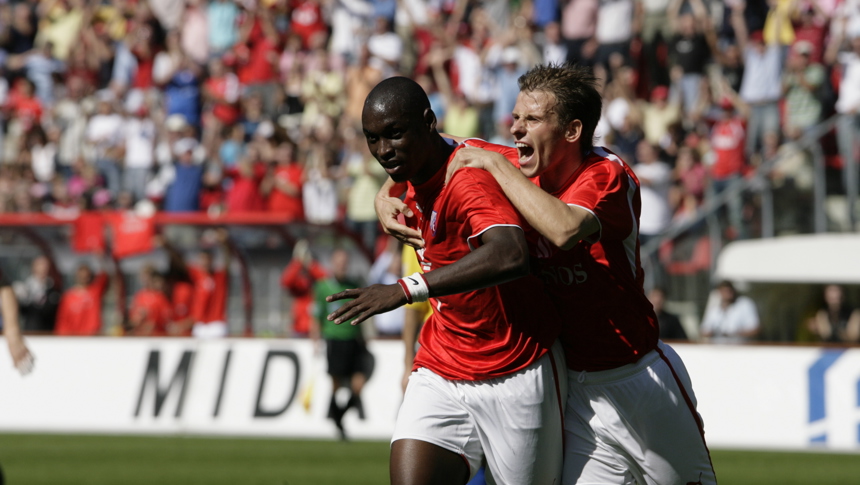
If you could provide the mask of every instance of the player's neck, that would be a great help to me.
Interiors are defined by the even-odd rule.
[[[447,163],[456,147],[456,145],[452,145],[445,141],[445,139],[437,135],[434,140],[429,150],[429,154],[424,168],[409,181],[414,186],[422,185],[427,182],[447,166]]]
[[[540,186],[546,191],[550,193],[554,193],[562,188],[566,185],[570,178],[580,167],[582,163],[583,157],[577,146],[576,150],[571,150],[564,154],[561,159],[551,165],[547,171],[540,175]]]

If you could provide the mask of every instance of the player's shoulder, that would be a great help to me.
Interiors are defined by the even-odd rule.
[[[585,162],[586,165],[585,170],[594,170],[620,174],[626,172],[629,167],[625,161],[621,157],[604,147],[595,146],[586,157]]]
[[[492,143],[478,138],[470,138],[462,141],[462,145],[472,147],[481,148],[489,151],[493,151],[501,154],[507,158],[507,159],[519,169],[518,158],[518,152],[514,147]]]

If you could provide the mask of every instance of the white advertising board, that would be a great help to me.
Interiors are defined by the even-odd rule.
[[[332,385],[326,371],[324,351],[315,356],[312,343],[305,340],[235,339],[215,340],[111,338],[62,338],[44,337],[26,339],[36,359],[35,371],[23,378],[13,369],[7,352],[0,360],[0,431],[217,434],[327,438],[337,436],[336,428],[327,417]],[[361,422],[355,412],[348,413],[344,421],[350,437],[365,439],[386,439],[390,437],[401,399],[400,382],[403,370],[402,343],[370,342],[369,347],[376,359],[375,370],[362,395],[367,418]],[[312,384],[313,391],[310,409],[306,411],[302,404],[301,394]]]
[[[54,432],[191,434],[331,438],[338,436],[333,423],[326,418],[331,391],[324,354],[315,356],[312,343],[305,340],[250,339],[205,340],[178,339],[28,337],[27,342],[37,359],[34,373],[22,378],[12,367],[7,352],[0,350],[0,432]],[[691,375],[711,448],[819,449],[860,452],[860,349],[827,349],[814,347],[675,345]],[[355,412],[348,413],[344,422],[351,437],[359,439],[389,439],[401,400],[402,344],[396,341],[374,341],[368,345],[376,360],[375,370],[363,393],[366,420],[359,420]],[[301,395],[312,382],[314,391],[309,411],[303,408]]]

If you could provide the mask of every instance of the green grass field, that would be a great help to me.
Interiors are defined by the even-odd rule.
[[[52,435],[0,435],[0,459],[8,485],[59,484],[117,485],[122,484],[262,484],[271,485],[386,484],[388,475],[388,444],[383,442],[348,442],[212,438]],[[728,485],[802,484],[806,485],[849,484],[860,483],[860,455],[734,451],[714,450],[712,456],[720,483]]]

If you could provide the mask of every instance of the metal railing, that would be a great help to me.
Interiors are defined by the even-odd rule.
[[[671,223],[659,236],[649,240],[641,249],[643,261],[656,261],[658,252],[662,244],[682,236],[703,223],[707,224],[707,232],[710,239],[711,263],[711,273],[715,266],[716,258],[723,245],[721,228],[719,222],[718,213],[734,199],[742,197],[745,192],[752,192],[760,195],[760,238],[774,238],[775,232],[774,216],[775,212],[772,181],[770,177],[774,169],[786,154],[780,153],[758,165],[752,176],[739,179],[720,193],[706,198],[704,202],[691,217]],[[823,233],[828,231],[826,207],[827,192],[826,181],[826,160],[820,141],[833,130],[838,120],[838,115],[834,115],[811,129],[795,142],[798,150],[811,154],[813,169],[813,192],[812,227],[814,233]],[[856,184],[849,184],[846,195],[847,219],[849,225],[852,229],[856,227],[857,216],[855,208],[858,197]],[[846,159],[844,170],[849,170],[847,176],[857,176],[855,161]]]

